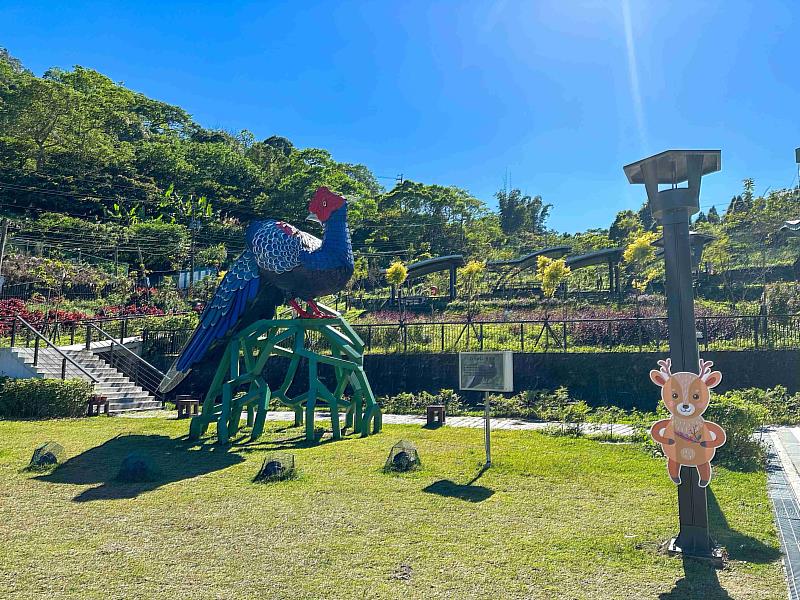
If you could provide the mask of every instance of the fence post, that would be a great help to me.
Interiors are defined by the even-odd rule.
[[[88,351],[91,347],[91,328],[90,324],[86,325],[85,347]]]
[[[707,317],[703,316],[703,333],[704,351],[707,352],[708,350],[708,330]]]
[[[126,316],[122,321],[120,335],[120,344],[124,343],[124,338],[127,337],[128,325],[128,319]]]
[[[61,381],[65,380],[66,376],[66,358],[62,358],[61,373]]]
[[[407,354],[407,328],[406,323],[402,323],[401,325],[402,329],[403,345],[403,352]]]
[[[174,329],[171,333],[170,348],[170,354],[174,354],[176,351],[176,337],[177,333]]]
[[[75,334],[76,326],[77,326],[74,322],[71,327],[70,334],[70,345],[74,345],[75,341]]]
[[[567,351],[567,325],[566,320],[562,320],[562,333],[563,341],[562,339],[563,347],[563,352],[566,353]]]
[[[445,347],[445,326],[443,323],[441,326],[441,351],[443,354]]]
[[[483,329],[483,325],[482,321],[479,325],[479,350],[483,352],[483,341],[484,335]]]
[[[35,336],[34,349],[34,354],[33,365],[36,366],[38,365],[38,359],[40,340],[39,335]]]
[[[525,348],[524,327],[524,322],[520,322],[520,352],[524,352]]]
[[[370,352],[372,348],[372,326],[368,324],[367,347],[367,348]]]
[[[753,327],[754,341],[755,349],[759,349],[759,340],[758,329],[759,321],[758,317],[757,317],[753,319]]]
[[[641,317],[637,314],[636,321],[637,319],[638,341],[638,345],[639,353],[641,353],[643,349],[643,337],[642,330]]]
[[[15,316],[12,321],[11,328],[11,332],[10,347],[15,347],[16,343],[17,318]]]

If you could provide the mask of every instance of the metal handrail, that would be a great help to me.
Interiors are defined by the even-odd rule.
[[[88,322],[86,327],[91,327],[100,333],[111,342],[112,348],[115,344],[125,350],[130,355],[156,373],[163,379],[166,375],[156,367],[118,341],[117,340],[94,323]]]
[[[23,325],[33,332],[36,337],[44,341],[46,345],[54,349],[61,356],[63,360],[69,362],[89,378],[94,383],[98,383],[98,379],[87,371],[87,370],[63,352],[56,346],[53,344],[34,327],[24,319],[16,314],[15,319],[19,320]],[[34,366],[36,366],[36,360],[34,360]],[[62,375],[64,370],[62,366]]]

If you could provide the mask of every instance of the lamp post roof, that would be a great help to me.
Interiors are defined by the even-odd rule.
[[[721,150],[668,150],[630,164],[623,167],[630,184],[644,184],[643,165],[652,162],[656,162],[657,179],[659,184],[675,184],[684,182],[688,180],[687,157],[699,155],[703,157],[701,176],[721,170]]]

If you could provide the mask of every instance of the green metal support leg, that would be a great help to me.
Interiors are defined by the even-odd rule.
[[[364,436],[381,430],[380,410],[363,371],[363,342],[354,331],[341,317],[329,319],[280,319],[259,321],[247,327],[230,341],[204,402],[201,414],[193,418],[190,427],[190,438],[197,439],[206,432],[209,424],[215,421],[217,425],[217,440],[225,444],[239,430],[242,410],[247,410],[247,426],[251,428],[251,440],[262,435],[270,399],[273,395],[294,411],[295,426],[304,426],[307,441],[314,441],[315,418],[314,413],[319,398],[328,404],[331,414],[331,430],[335,439],[341,439],[341,411],[345,411],[345,427]],[[270,355],[288,358],[290,362],[282,385],[273,394],[265,381]],[[304,359],[308,364],[308,391],[295,397],[290,397],[288,392]],[[319,378],[319,363],[332,367],[336,377],[336,388],[330,392]],[[315,352],[305,347],[310,332],[315,333],[315,338],[327,343],[329,352]],[[244,385],[249,387],[247,395],[236,399],[232,398]]]

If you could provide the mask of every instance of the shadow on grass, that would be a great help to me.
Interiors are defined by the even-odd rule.
[[[769,563],[781,558],[781,552],[777,549],[767,545],[757,539],[730,528],[729,524],[710,486],[707,490],[708,504],[709,528],[712,538],[720,545],[725,547],[730,559],[758,563]]]
[[[684,577],[680,578],[670,592],[663,593],[658,596],[658,600],[730,600],[733,598],[721,586],[717,574],[717,570],[712,564],[699,560],[688,558],[683,558]]]
[[[727,550],[729,559],[758,563],[769,563],[779,559],[781,555],[779,550],[731,528],[711,488],[707,488],[709,525],[709,529],[716,542]],[[659,595],[659,600],[726,600],[732,598],[720,585],[715,567],[706,561],[689,558],[683,558],[684,577],[677,581],[672,591]]]
[[[423,492],[435,494],[446,497],[454,498],[471,502],[481,502],[487,499],[493,495],[494,491],[489,488],[474,484],[486,471],[488,467],[484,466],[473,479],[466,484],[458,484],[448,480],[441,480],[433,483],[422,490]]]
[[[106,442],[68,460],[51,473],[35,478],[40,481],[57,484],[87,485],[98,484],[85,490],[72,499],[76,502],[131,498],[173,482],[195,477],[226,468],[246,460],[241,455],[227,452],[225,448],[210,444],[191,443],[185,438],[172,438],[161,435],[119,435]],[[151,481],[136,483],[126,483],[115,481],[124,457],[132,453],[142,455],[152,463],[155,471]],[[193,452],[189,449],[193,447],[198,447]]]

